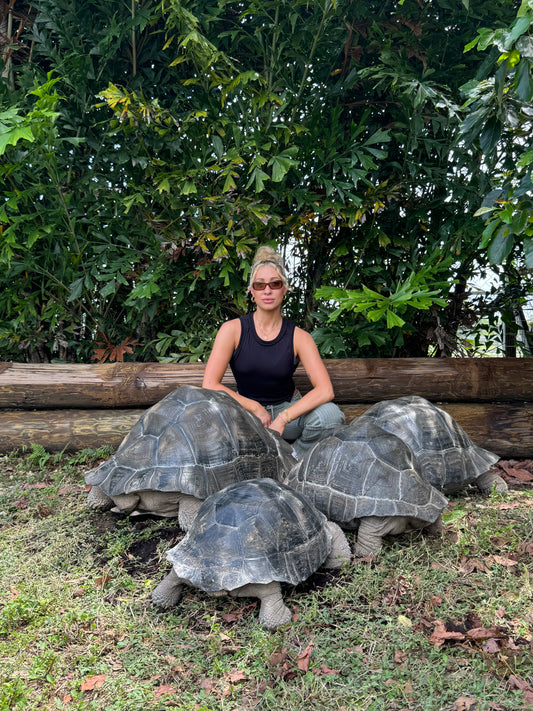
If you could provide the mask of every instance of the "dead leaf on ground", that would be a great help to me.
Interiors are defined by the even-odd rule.
[[[480,627],[479,627],[468,630],[466,633],[466,637],[476,640],[485,640],[493,638],[500,638],[505,637],[501,629],[494,627],[488,628]]]
[[[323,662],[319,667],[314,669],[313,673],[318,676],[327,675],[338,675],[340,672],[337,670],[331,669],[325,665]]]
[[[430,641],[437,647],[441,646],[448,640],[464,640],[465,636],[463,633],[455,631],[448,631],[445,625],[442,621],[437,621],[433,632],[430,637]]]
[[[523,542],[522,542],[518,550],[519,553],[527,553],[531,555],[533,555],[533,543],[532,543],[525,541]]]
[[[160,686],[155,690],[154,697],[154,701],[159,701],[163,695],[168,695],[178,692],[178,688],[165,684]]]
[[[470,697],[459,697],[454,704],[454,711],[468,711],[475,708],[477,704],[477,700]]]
[[[257,603],[252,603],[242,607],[232,612],[223,614],[221,616],[226,622],[231,623],[240,621],[248,612],[256,608]]]
[[[528,466],[529,462],[525,461],[517,462],[513,460],[509,460],[507,461],[502,461],[498,462],[498,468],[502,471],[502,475],[505,480],[510,483],[527,483],[533,481],[533,471],[530,471]]]
[[[275,651],[269,658],[268,662],[270,666],[274,668],[276,673],[282,680],[289,681],[297,676],[297,671],[294,667],[292,659],[286,647]]]
[[[514,675],[511,675],[508,680],[508,685],[509,689],[513,689],[533,692],[533,688],[530,683],[521,678]]]
[[[495,654],[500,651],[500,647],[498,641],[492,638],[488,639],[482,649],[484,653],[491,654]]]
[[[107,674],[101,674],[86,678],[81,684],[81,692],[90,691],[99,688],[104,684]]]
[[[248,675],[244,671],[240,670],[236,670],[227,675],[226,678],[231,684],[235,684],[244,681],[248,680]]]
[[[288,651],[285,647],[277,650],[269,657],[268,662],[270,666],[274,667],[279,666],[285,663],[290,656]]]
[[[511,567],[517,565],[518,561],[513,559],[497,555],[488,555],[484,559],[490,566],[493,562],[506,567]]]
[[[394,660],[395,664],[400,665],[405,663],[408,657],[407,653],[406,652],[398,651],[399,650],[395,651]]]
[[[297,662],[297,666],[299,670],[306,672],[308,671],[310,659],[313,651],[314,644],[311,640],[305,649],[298,657]]]
[[[465,574],[469,574],[475,571],[481,572],[488,573],[490,572],[483,561],[473,558],[467,558],[466,556],[462,556],[461,563],[458,571]]]
[[[211,693],[215,690],[216,686],[216,685],[215,681],[205,678],[207,679],[202,679],[199,683],[199,688],[207,692],[207,693]]]

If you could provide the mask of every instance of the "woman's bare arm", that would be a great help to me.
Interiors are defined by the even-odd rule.
[[[302,329],[295,327],[294,339],[295,353],[303,367],[311,382],[312,389],[296,402],[284,411],[273,421],[271,428],[282,434],[287,423],[323,404],[334,399],[334,390],[327,370],[321,358],[312,336]]]
[[[270,426],[271,418],[267,410],[257,401],[242,396],[221,383],[234,351],[239,341],[241,332],[239,319],[234,319],[223,324],[218,332],[204,372],[202,387],[214,390],[220,390],[226,392],[244,407],[248,411],[257,416],[264,426]]]

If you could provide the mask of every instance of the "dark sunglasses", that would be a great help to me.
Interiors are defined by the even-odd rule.
[[[262,291],[268,286],[273,290],[277,290],[283,287],[283,280],[274,280],[267,283],[265,282],[253,282],[252,287],[255,290]]]

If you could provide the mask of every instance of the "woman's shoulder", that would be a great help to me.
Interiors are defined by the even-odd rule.
[[[228,334],[236,333],[240,333],[241,329],[241,321],[239,317],[237,318],[231,319],[225,322],[221,325],[219,329],[219,333]]]
[[[314,352],[317,348],[314,340],[311,335],[306,331],[298,326],[294,326],[294,342],[296,351],[301,354],[302,350],[308,351],[310,350]]]

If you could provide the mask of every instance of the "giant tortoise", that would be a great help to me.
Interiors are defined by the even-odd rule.
[[[294,585],[306,579],[323,564],[329,567],[339,567],[351,559],[349,544],[340,528],[325,518],[305,497],[276,481],[263,478],[229,485],[222,490],[211,495],[203,502],[191,527],[183,540],[166,554],[173,567],[171,571],[153,591],[152,600],[157,606],[168,607],[175,605],[181,598],[185,585],[193,586],[212,594],[227,592],[236,597],[257,597],[261,601],[259,617],[261,624],[270,629],[291,621],[292,615],[284,603],[280,583],[284,582]]]
[[[344,528],[358,529],[354,555],[361,557],[378,553],[384,535],[398,534],[411,529],[427,528],[429,532],[438,532],[442,526],[441,512],[449,503],[444,495],[422,477],[418,463],[410,448],[399,438],[377,425],[369,418],[360,417],[339,428],[331,435],[318,442],[303,459],[295,464],[284,481],[295,490],[303,494],[330,519]]]
[[[92,487],[87,498],[88,505],[99,510],[114,506],[123,513],[144,511],[166,516],[178,516],[180,525],[185,531],[189,527],[202,500],[231,483],[258,477],[281,478],[294,462],[291,447],[276,433],[264,427],[258,418],[245,410],[238,402],[225,392],[184,385],[169,394],[145,412],[134,426],[111,458],[86,474],[85,481]]]
[[[474,484],[485,495],[490,494],[494,487],[499,494],[508,491],[507,483],[491,468],[499,459],[497,455],[476,445],[450,414],[420,396],[407,396],[391,400],[378,402],[366,411],[361,417],[370,418],[383,429],[393,433],[409,446],[419,462],[422,476],[434,486],[448,495]]]

